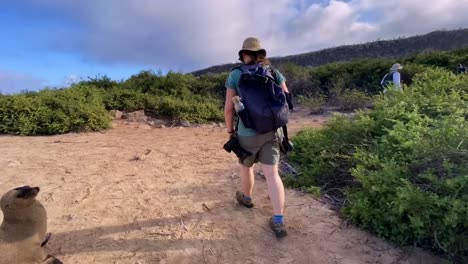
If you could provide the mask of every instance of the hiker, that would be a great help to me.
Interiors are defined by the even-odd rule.
[[[257,117],[257,123],[248,125],[239,117],[234,129],[234,115],[237,113],[233,99],[245,104],[245,108],[251,107],[248,113],[252,116],[264,106],[266,96],[257,97],[257,93],[262,93],[262,82],[254,82],[254,87],[247,85],[252,83],[242,77],[243,69],[246,71],[250,70],[261,73],[265,70],[272,70],[271,75],[275,79],[277,86],[270,82],[280,96],[286,96],[287,98],[276,102],[280,102],[279,108],[274,109],[281,109],[279,113],[280,117],[277,121],[286,119],[292,109],[291,99],[285,81],[285,77],[277,70],[272,68],[270,63],[266,56],[266,50],[262,48],[259,39],[252,37],[248,37],[244,41],[241,49],[238,53],[242,65],[233,69],[230,73],[225,84],[227,90],[224,114],[227,129],[230,139],[237,139],[233,142],[238,142],[240,148],[251,154],[250,156],[239,158],[241,183],[241,191],[236,191],[236,199],[238,203],[248,208],[253,208],[252,194],[254,185],[254,163],[261,163],[263,172],[267,183],[269,196],[273,209],[273,215],[269,220],[269,225],[277,237],[281,238],[287,235],[285,228],[283,212],[285,197],[284,186],[280,177],[278,167],[283,145],[284,134],[281,128],[266,132],[261,130],[262,125],[265,129],[271,124],[270,120],[262,120]],[[251,74],[249,78],[255,78],[256,74]],[[241,97],[246,94],[251,96]],[[253,126],[257,128],[247,128]]]
[[[457,68],[457,74],[466,74],[467,72],[467,71],[466,67],[462,64],[460,63]]]
[[[394,63],[391,68],[390,67],[390,72],[389,72],[383,77],[380,84],[383,89],[384,89],[384,93],[385,93],[388,86],[393,83],[397,88],[401,90],[401,76],[399,72],[399,70],[403,69],[403,66],[398,63]]]

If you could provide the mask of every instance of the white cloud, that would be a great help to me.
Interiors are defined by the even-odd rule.
[[[468,27],[468,18],[466,15],[468,12],[468,0],[434,0],[430,1],[416,0],[407,1],[403,0],[382,1],[368,0],[354,0],[349,4],[360,13],[369,14],[377,18],[375,24],[379,26],[379,31],[372,37],[388,38],[426,33],[430,31],[446,28],[451,29],[462,27]]]
[[[222,63],[236,61],[238,52],[244,38],[250,36],[258,36],[271,56],[287,55],[334,46],[370,41],[380,38],[391,38],[425,33],[444,28],[468,27],[468,0],[385,0],[320,1],[294,0],[239,0],[233,1],[203,0],[178,2],[158,0],[100,0],[66,1],[52,0],[46,1],[32,0],[38,10],[47,9],[60,18],[77,25],[73,30],[65,26],[61,32],[50,32],[53,50],[78,52],[83,58],[105,64],[121,63],[138,65],[145,64],[153,67],[187,71]]]
[[[358,20],[358,10],[353,8],[353,6],[347,3],[339,1],[331,1],[326,5],[322,5],[314,4],[310,6],[304,11],[294,18],[290,24],[292,34],[288,36],[290,42],[293,43],[294,49],[301,52],[322,48],[334,45],[346,44],[358,42],[377,30],[377,26],[369,23],[362,22]],[[289,52],[285,50],[284,53]]]

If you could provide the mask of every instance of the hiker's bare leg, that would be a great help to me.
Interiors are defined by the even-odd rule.
[[[273,207],[273,211],[275,215],[283,215],[283,211],[285,200],[285,196],[284,187],[278,171],[278,165],[267,165],[263,164],[262,169],[266,179],[268,188],[269,197]]]
[[[245,196],[251,197],[252,195],[254,184],[254,166],[250,167],[246,167],[242,165],[240,165],[241,169],[240,170],[241,179],[242,191],[243,192]]]

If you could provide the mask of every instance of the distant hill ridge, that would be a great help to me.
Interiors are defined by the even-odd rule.
[[[334,62],[368,58],[398,58],[415,53],[435,51],[448,51],[468,47],[468,28],[455,30],[442,30],[436,31],[423,35],[418,35],[406,38],[399,38],[391,40],[380,40],[361,44],[347,45],[294,55],[279,57],[272,57],[268,59],[274,64],[293,63],[302,66],[309,66],[314,67]],[[197,76],[210,73],[219,73],[228,71],[238,64],[232,63],[213,66],[192,72],[193,75]]]

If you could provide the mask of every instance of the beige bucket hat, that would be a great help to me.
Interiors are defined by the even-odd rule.
[[[398,63],[396,63],[389,69],[392,71],[400,70],[403,69],[403,66]]]
[[[266,50],[263,48],[262,47],[259,39],[254,37],[248,37],[243,42],[241,50],[238,51],[239,58],[242,58],[241,53],[244,51],[250,51],[254,52],[263,53],[264,56],[266,56]]]

